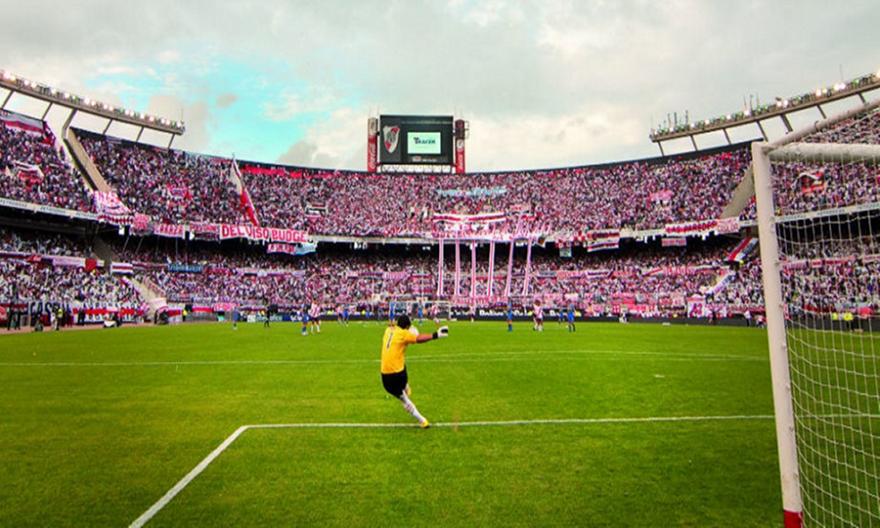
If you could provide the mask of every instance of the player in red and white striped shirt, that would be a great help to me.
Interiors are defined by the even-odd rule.
[[[534,325],[533,330],[541,332],[543,331],[543,307],[540,301],[536,299],[534,304],[533,311],[533,315]]]

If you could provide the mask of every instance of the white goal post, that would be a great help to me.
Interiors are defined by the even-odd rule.
[[[864,303],[865,297],[875,301],[880,257],[875,250],[880,237],[880,200],[875,199],[871,186],[880,186],[880,144],[800,143],[806,137],[876,110],[880,101],[874,101],[794,133],[774,143],[758,142],[752,144],[753,167],[779,463],[785,528],[824,526],[880,527],[880,450],[880,390],[878,386],[878,356],[880,345],[871,334],[874,302]],[[843,183],[856,191],[830,189],[833,199],[823,194],[826,187]]]

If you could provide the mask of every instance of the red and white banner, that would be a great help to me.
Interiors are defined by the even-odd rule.
[[[157,236],[169,238],[177,238],[182,239],[185,235],[185,226],[178,224],[155,224],[153,228],[153,233]]]
[[[146,234],[151,232],[152,226],[152,220],[150,216],[145,214],[137,213],[134,216],[132,226],[134,232],[141,234]]]
[[[706,289],[704,294],[709,296],[713,296],[719,293],[724,290],[731,281],[736,277],[736,273],[729,270],[725,270],[721,273],[720,278],[716,284]]]
[[[242,187],[241,194],[240,193],[241,208],[249,222],[254,226],[261,226],[254,206],[250,196],[246,188]]]
[[[279,268],[270,268],[266,269],[262,268],[236,268],[231,270],[227,269],[223,270],[223,274],[229,274],[229,272],[240,275],[255,275],[259,277],[274,276],[288,276],[301,277],[305,275],[305,271]],[[219,268],[212,268],[210,272],[218,272]]]
[[[110,270],[112,274],[120,274],[129,275],[133,273],[133,266],[131,263],[117,262],[113,262],[110,266]]]
[[[735,217],[731,218],[706,220],[685,222],[681,223],[667,224],[664,229],[666,236],[698,236],[707,235],[713,232],[721,234],[735,233],[739,231],[740,226],[738,218]]]
[[[67,256],[50,256],[46,255],[45,259],[50,261],[53,266],[60,267],[70,267],[81,268],[87,271],[91,271],[95,269],[99,266],[103,266],[104,262],[93,258],[87,258]]]
[[[826,183],[824,179],[824,170],[819,169],[812,171],[806,171],[799,174],[799,180],[801,188],[801,192],[804,194],[811,194],[823,191],[826,187]]]
[[[687,316],[690,318],[700,318],[708,316],[708,309],[705,302],[705,297],[694,295],[687,299]]]
[[[461,138],[455,138],[455,170],[456,174],[464,174],[466,169],[465,139]]]
[[[505,228],[504,233],[499,232],[500,224],[507,220],[506,213],[457,214],[453,213],[435,214],[431,217],[434,224],[434,230],[432,234],[433,238],[444,238],[444,236],[451,236],[457,238],[482,238],[489,237],[496,240],[502,240],[506,235],[509,239],[509,234]]]
[[[44,122],[40,120],[4,110],[0,112],[0,120],[5,126],[15,128],[34,135],[43,136],[45,132]]]
[[[131,210],[121,201],[115,192],[109,192],[95,191],[93,194],[94,205],[100,221],[109,222],[119,224],[127,224],[131,222],[133,217]]]
[[[729,218],[718,219],[716,224],[715,231],[718,234],[728,234],[735,233],[739,232],[740,228],[740,223],[738,217],[731,217]]]
[[[586,244],[605,243],[619,243],[620,237],[620,231],[616,229],[601,229],[599,230],[592,230],[574,235],[571,240],[572,243]]]
[[[236,305],[234,303],[226,302],[216,302],[212,307],[214,312],[231,312],[235,309]]]
[[[292,169],[288,170],[280,167],[265,167],[249,165],[245,165],[241,167],[241,173],[246,174],[265,176],[281,176],[296,179],[303,178],[305,175],[301,169]]]
[[[502,222],[506,220],[506,213],[496,212],[498,213],[463,214],[450,213],[438,214],[433,214],[432,221],[436,223],[441,222],[445,222],[453,224],[481,224]]]
[[[12,169],[13,175],[19,179],[25,186],[29,188],[35,185],[41,184],[44,180],[44,175],[40,167],[36,165],[13,161],[12,164]]]
[[[372,116],[368,121],[367,152],[367,172],[374,173],[378,170],[378,119]]]
[[[194,223],[189,225],[189,230],[195,238],[207,240],[216,240],[219,236],[220,227],[219,224],[207,223]]]
[[[600,241],[596,241],[588,243],[587,247],[587,251],[590,252],[618,249],[619,247],[619,238],[613,239]]]
[[[700,265],[696,266],[664,266],[648,268],[642,270],[642,275],[647,276],[683,276],[700,274],[705,273],[714,273],[717,268],[712,265]]]
[[[267,248],[267,253],[281,253],[293,255],[296,255],[298,246],[293,244],[279,243],[270,243]]]
[[[564,270],[556,271],[554,274],[557,280],[588,279],[596,279],[605,278],[611,275],[611,270],[597,269],[592,270]]]
[[[733,249],[726,259],[729,262],[737,262],[742,263],[757,246],[758,240],[756,237],[746,237]]]
[[[856,256],[850,255],[850,256],[830,258],[807,259],[787,260],[783,262],[782,267],[784,272],[788,272],[810,268],[813,269],[819,269],[828,267],[847,268],[851,269],[856,260]],[[862,262],[872,262],[876,260],[874,256],[862,257]],[[838,268],[837,272],[841,272]]]
[[[308,241],[308,232],[288,229],[241,225],[219,224],[219,239],[224,240],[234,238],[242,238],[254,240],[280,242],[287,243],[304,243]]]
[[[664,237],[661,241],[662,247],[686,247],[687,243],[687,238],[683,237]]]
[[[702,221],[695,221],[671,224],[667,224],[664,229],[666,235],[675,236],[693,236],[707,234],[717,225],[717,220],[704,220]]]

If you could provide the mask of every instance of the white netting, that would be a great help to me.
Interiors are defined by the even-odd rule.
[[[833,526],[864,527],[880,526],[880,357],[880,333],[876,318],[880,304],[880,167],[877,161],[836,161],[830,158],[771,163],[777,218],[776,230],[782,268],[781,284],[786,313],[786,329],[805,527]],[[808,139],[812,142],[830,141],[872,141],[879,137],[877,113],[854,118]]]

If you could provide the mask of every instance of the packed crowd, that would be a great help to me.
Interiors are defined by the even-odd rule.
[[[785,261],[825,259],[837,259],[843,257],[863,258],[867,257],[880,256],[880,233],[876,234],[872,233],[870,227],[860,228],[859,224],[854,224],[855,228],[849,229],[853,224],[842,223],[832,227],[824,232],[819,229],[809,227],[799,231],[792,230],[784,233],[779,242],[779,250]],[[876,215],[865,215],[867,217]]]
[[[137,291],[123,279],[112,276],[101,270],[88,271],[79,267],[40,265],[22,260],[0,259],[0,303],[25,302],[80,303],[84,305],[105,305],[133,307],[139,306],[140,301]]]
[[[730,280],[719,292],[707,296],[707,300],[712,303],[728,306],[732,309],[753,310],[764,306],[761,267],[759,258],[754,257],[737,267]]]
[[[67,161],[63,150],[56,149],[54,137],[44,129],[42,133],[10,125],[7,121],[0,119],[0,197],[21,201],[67,209],[86,211],[91,209],[90,199],[84,182]]]
[[[217,303],[233,303],[247,306],[260,307],[272,304],[288,307],[301,305],[306,298],[303,276],[290,274],[249,274],[225,273],[215,269],[209,269],[196,273],[171,272],[164,270],[151,270],[138,273],[147,277],[160,288],[169,302],[192,303],[211,305]]]
[[[201,303],[238,302],[251,305],[274,304],[293,307],[304,301],[330,304],[368,302],[373,299],[435,297],[437,288],[437,250],[424,251],[420,248],[389,253],[380,251],[328,251],[302,257],[285,257],[281,260],[268,259],[261,264],[259,254],[245,246],[242,251],[205,253],[211,249],[195,247],[187,250],[190,263],[203,265],[199,270],[171,271],[165,264],[183,262],[180,258],[160,253],[153,247],[132,261],[148,264],[137,266],[137,274],[156,284],[170,300]],[[553,251],[536,249],[529,273],[529,287],[524,296],[554,299],[573,294],[585,301],[610,302],[624,298],[633,302],[656,302],[674,297],[677,305],[683,305],[685,297],[714,284],[720,271],[728,265],[723,260],[733,245],[719,244],[691,250],[682,248],[638,248],[598,255],[577,251],[572,259],[562,259]],[[525,252],[520,250],[516,255],[511,277],[511,294],[522,297],[526,279]],[[477,256],[475,296],[488,296],[488,255],[483,247]],[[494,268],[493,295],[503,295],[507,281],[507,256],[499,253]],[[458,294],[465,298],[471,294],[470,251],[462,251]],[[455,265],[453,251],[448,251],[444,264],[444,296],[455,297]],[[566,274],[566,272],[593,271],[597,273]]]
[[[533,232],[577,232],[591,229],[629,227],[640,228],[660,227],[666,223],[718,217],[749,164],[748,149],[738,149],[691,158],[672,158],[647,162],[633,162],[602,166],[537,171],[459,175],[371,174],[243,166],[242,173],[257,209],[266,224],[302,229],[321,234],[393,236],[431,232],[433,215],[437,213],[505,213],[509,219],[502,229],[514,231],[517,223]]]
[[[105,179],[115,190],[124,204],[134,212],[148,215],[155,221],[167,223],[204,222],[227,223],[240,223],[242,219],[241,198],[230,179],[231,160],[199,155],[181,151],[131,143],[82,131],[77,131],[83,146]]]
[[[838,123],[832,127],[810,135],[804,139],[805,142],[818,143],[839,143],[854,144],[858,143],[873,144],[880,144],[880,110],[875,110],[866,114],[862,114]]]
[[[361,306],[397,299],[435,298],[437,283],[437,250],[390,248],[352,251],[336,246],[303,257],[264,255],[265,247],[242,244],[191,243],[173,255],[170,242],[155,238],[151,243],[127,247],[121,239],[110,241],[116,253],[135,263],[135,278],[147,279],[163,291],[169,302],[202,304],[231,303],[241,306],[262,307],[270,304],[296,308],[311,302],[330,309],[341,304]],[[555,250],[535,248],[525,295],[526,268],[524,250],[517,251],[511,278],[511,294],[519,304],[543,297],[548,306],[564,306],[573,301],[579,306],[649,306],[656,315],[682,314],[690,297],[704,294],[707,303],[726,314],[760,310],[763,303],[760,261],[754,254],[742,265],[726,261],[735,243],[716,240],[686,248],[665,248],[630,244],[617,251],[590,254],[576,247],[572,258],[560,258]],[[819,266],[809,262],[785,269],[783,286],[793,310],[826,311],[856,306],[880,308],[880,265],[874,257],[880,250],[880,239],[871,234],[850,239],[816,236],[809,243],[789,244],[783,239],[784,262],[795,263],[817,259],[834,259]],[[22,258],[0,259],[0,302],[24,301],[33,302],[48,301],[92,305],[139,306],[139,295],[126,279],[78,266],[64,266]],[[88,256],[87,244],[71,236],[4,229],[0,231],[0,253]],[[482,298],[488,295],[488,257],[485,246],[477,254],[475,296]],[[495,262],[493,294],[502,297],[507,281],[507,256],[502,251]],[[463,299],[471,294],[470,251],[462,247],[459,292]],[[444,295],[450,299],[454,296],[454,252],[448,250],[444,264]],[[176,270],[172,264],[197,264],[198,270]]]
[[[8,228],[0,227],[0,252],[24,253],[29,254],[71,256],[83,256],[91,253],[89,246],[82,240],[73,236],[43,232],[36,232],[20,230],[13,230]]]
[[[775,203],[778,210],[785,214],[794,214],[879,202],[880,198],[877,183],[880,176],[880,168],[876,162],[848,162],[830,161],[824,162],[774,162],[773,167]],[[875,111],[840,122],[832,127],[805,137],[803,141],[815,143],[845,143],[880,144],[880,111]],[[753,202],[743,214],[743,218],[756,218]]]
[[[813,163],[788,162],[774,164],[774,196],[777,210],[785,214],[802,213],[872,203],[880,202],[880,188],[877,184],[880,168],[877,164],[860,162],[848,163]]]
[[[783,274],[783,288],[787,303],[794,314],[824,312],[842,312],[859,308],[869,308],[873,310],[880,308],[880,262],[876,261],[866,262],[857,260],[850,263],[820,267],[810,267],[789,271]]]
[[[783,256],[783,291],[794,311],[842,311],[856,307],[880,309],[880,237],[872,232],[873,214],[865,213],[861,222],[825,225],[825,229],[809,229],[789,232],[781,239],[780,250]]]
[[[140,302],[137,291],[124,280],[111,276],[102,269],[87,270],[82,265],[74,266],[71,262],[56,265],[51,259],[33,258],[39,256],[90,257],[92,252],[90,244],[85,239],[72,235],[4,228],[0,228],[0,253],[9,258],[0,258],[0,303],[19,302],[29,302],[78,303],[91,306],[115,306],[138,307]],[[24,254],[23,258],[13,254]]]
[[[188,244],[171,239],[154,238],[150,239],[132,237],[127,239],[119,237],[111,242],[117,261],[131,263],[180,264],[219,268],[232,270],[241,268],[280,269],[293,269],[302,267],[302,260],[287,254],[267,254],[265,245],[239,245],[233,246],[216,243]]]

